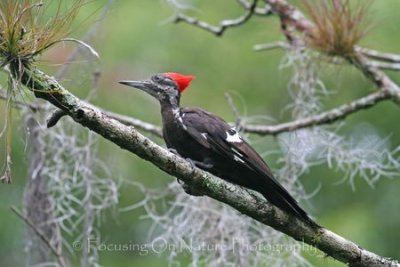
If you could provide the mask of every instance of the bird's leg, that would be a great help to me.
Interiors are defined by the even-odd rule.
[[[201,193],[191,186],[187,184],[183,181],[177,178],[177,182],[181,185],[184,191],[188,194],[194,196],[202,196],[205,194]],[[186,158],[186,162],[187,160],[192,166],[193,167],[198,167],[206,170],[212,167],[212,164],[205,162],[196,161],[189,158]],[[168,151],[176,155],[180,156],[176,149],[172,148],[168,148]]]
[[[172,148],[168,148],[168,151],[176,155],[179,155],[178,151],[176,149]]]
[[[188,185],[183,181],[178,178],[177,179],[177,183],[181,185],[183,189],[187,194],[194,195],[192,192],[191,187]],[[168,148],[168,151],[174,154],[175,155],[180,156],[176,149],[172,148]]]
[[[194,196],[202,196],[205,195],[192,186],[188,185],[188,184],[181,180],[177,179],[178,183],[182,186],[183,190],[188,194]],[[194,167],[198,167],[204,170],[207,170],[213,167],[213,164],[209,163],[207,159],[203,161],[199,161],[193,160],[189,158],[186,158],[186,162],[187,161]]]
[[[198,161],[188,158],[186,158],[186,162],[187,160],[192,166],[200,168],[207,171],[213,167],[213,165],[210,161],[209,163],[209,159],[207,157],[206,159],[202,161]]]
[[[178,178],[177,177],[177,181],[182,187],[185,192],[192,195],[190,192],[191,191],[189,186],[183,181]],[[172,148],[168,148],[168,151],[174,154],[175,155],[180,156],[176,149]]]
[[[185,160],[189,162],[193,167],[197,167],[202,169],[204,170],[208,170],[212,168],[213,166],[213,164],[211,163],[209,158],[206,158],[202,161],[197,161],[190,158],[185,158]],[[180,155],[176,149],[170,147],[169,149],[168,147],[168,151],[176,155],[180,156]]]

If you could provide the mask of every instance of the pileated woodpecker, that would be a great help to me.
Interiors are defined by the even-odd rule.
[[[297,203],[297,202],[276,179],[267,165],[255,150],[241,137],[237,131],[221,118],[202,109],[194,107],[186,107],[182,108],[179,106],[181,94],[195,77],[174,73],[164,73],[153,75],[150,80],[140,81],[120,81],[120,83],[142,90],[160,101],[163,126],[163,134],[167,147],[174,150],[182,157],[188,159],[198,167],[228,181],[259,192],[272,204],[306,222],[313,226],[318,226]]]

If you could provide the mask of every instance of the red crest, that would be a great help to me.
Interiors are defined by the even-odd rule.
[[[164,73],[164,75],[170,78],[175,81],[177,85],[180,92],[182,92],[188,87],[190,83],[195,77],[190,75],[183,75],[183,74],[167,72],[168,73]]]

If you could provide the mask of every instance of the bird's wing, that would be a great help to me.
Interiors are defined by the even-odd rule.
[[[267,165],[259,155],[246,141],[241,138],[235,129],[234,129],[222,119],[207,112],[201,109],[195,108],[186,108],[182,109],[183,113],[182,121],[188,134],[204,147],[210,149],[224,158],[232,161],[232,164],[238,164],[258,174],[260,174],[252,178],[260,179],[255,183],[259,186],[257,191],[261,193],[273,204],[288,212],[293,214],[313,225],[317,225],[314,221],[310,219],[305,211],[299,206],[297,202],[281,184],[276,179]]]
[[[250,169],[261,174],[268,176],[276,182],[271,171],[267,165],[255,150],[244,140],[239,136],[238,132],[222,119],[201,109],[195,108],[183,108],[183,122],[186,127],[186,131],[199,143],[203,146],[228,159],[230,159],[237,164],[241,164]]]

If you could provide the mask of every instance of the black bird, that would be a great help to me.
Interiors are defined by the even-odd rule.
[[[154,75],[149,80],[141,81],[121,81],[119,83],[137,88],[149,94],[160,101],[163,126],[163,134],[167,147],[174,150],[182,157],[190,160],[198,167],[228,181],[259,192],[272,204],[306,222],[313,226],[318,226],[297,203],[297,202],[276,179],[267,165],[255,150],[241,137],[237,131],[221,118],[202,109],[194,107],[179,107],[181,94],[195,77],[174,73],[163,73]]]

